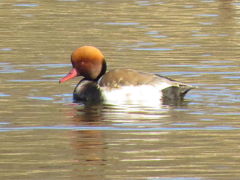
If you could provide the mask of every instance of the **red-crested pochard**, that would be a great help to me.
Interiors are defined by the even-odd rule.
[[[155,74],[140,72],[130,69],[114,69],[106,72],[107,68],[106,62],[104,56],[100,50],[95,47],[91,46],[82,46],[74,51],[71,56],[72,70],[64,77],[58,82],[62,83],[77,76],[84,76],[80,81],[75,88],[73,93],[73,97],[75,101],[89,102],[102,102],[104,101],[114,103],[114,101],[119,102],[119,101],[123,102],[141,102],[141,103],[153,101],[177,101],[182,100],[186,93],[190,90],[194,88],[193,86],[180,82]]]

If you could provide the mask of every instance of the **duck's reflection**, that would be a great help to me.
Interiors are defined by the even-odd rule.
[[[81,130],[79,131],[72,131],[73,138],[72,145],[75,152],[75,159],[77,166],[74,173],[74,176],[78,176],[82,178],[85,177],[86,179],[90,178],[103,179],[103,175],[102,170],[105,165],[106,160],[105,153],[106,144],[104,139],[104,135],[103,131],[99,130]],[[80,106],[74,109],[75,113],[72,120],[75,126],[88,127],[97,127],[102,126],[104,119],[102,113],[102,106]],[[77,167],[80,166],[80,168]]]
[[[166,109],[163,111],[157,111],[154,109],[144,109],[138,106],[138,109],[128,106],[129,108],[123,108],[112,106],[105,106],[101,105],[95,106],[81,106],[75,108],[75,114],[72,120],[75,126],[80,127],[88,126],[88,129],[99,127],[99,130],[89,130],[73,131],[72,144],[75,154],[76,166],[74,174],[76,176],[80,179],[106,179],[105,175],[113,174],[116,176],[123,176],[126,174],[117,174],[120,169],[125,171],[129,168],[136,169],[140,168],[139,163],[143,159],[150,167],[155,160],[156,152],[159,159],[163,158],[163,154],[161,153],[162,145],[172,141],[172,138],[171,134],[175,135],[175,131],[167,132],[161,130],[161,126],[164,130],[164,125],[174,126],[173,124],[177,122],[183,122],[187,114],[185,111],[181,111],[177,112]],[[115,131],[108,131],[103,128],[106,127],[114,127],[114,124],[120,124],[123,128],[131,126],[132,130],[123,131],[119,130]],[[147,129],[150,127],[158,127],[160,130],[155,130],[151,131],[147,130],[136,131],[133,129],[138,128]],[[128,162],[132,162],[129,166]],[[151,168],[155,171],[155,167]],[[110,165],[112,168],[108,169]]]
[[[103,149],[104,144],[103,142],[103,138],[102,131],[94,130],[87,130],[83,131],[75,131],[75,142],[74,146],[78,149],[87,150],[93,154],[97,155],[96,154],[96,149],[98,150],[97,151]],[[76,114],[73,118],[73,123],[74,121],[75,126],[83,126],[81,127],[88,126],[95,127],[102,126],[103,120],[102,114],[101,111],[102,106],[96,106],[92,107],[86,107],[78,109],[76,109]],[[88,156],[90,157],[86,157],[86,160],[90,161],[91,160],[98,160],[99,158]],[[91,151],[88,150],[93,150]]]

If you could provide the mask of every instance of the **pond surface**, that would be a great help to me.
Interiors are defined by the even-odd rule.
[[[31,0],[11,0],[0,2],[0,123],[0,179],[29,179],[34,180],[47,179],[51,180],[68,179],[109,179],[186,180],[238,180],[240,176],[240,91],[239,87],[240,73],[240,3],[235,0],[180,0],[176,1],[162,0],[98,0],[53,0],[49,1]],[[133,68],[140,71],[156,73],[197,86],[199,87],[188,93],[183,104],[178,106],[160,105],[156,107],[140,105],[110,105],[88,106],[72,103],[72,91],[79,78],[58,85],[58,80],[70,70],[70,55],[73,50],[82,45],[93,45],[101,49],[107,60],[109,68]]]

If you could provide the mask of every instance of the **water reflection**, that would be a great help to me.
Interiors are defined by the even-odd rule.
[[[40,5],[36,4],[14,4],[14,6],[21,7],[36,7]]]
[[[169,179],[178,179],[184,174],[182,169],[193,175],[196,169],[206,171],[206,165],[209,169],[209,173],[213,171],[220,171],[223,169],[215,163],[214,159],[222,158],[221,153],[213,154],[207,150],[209,149],[202,140],[210,142],[211,146],[221,146],[224,140],[224,135],[218,138],[214,135],[218,132],[209,132],[209,130],[223,130],[222,133],[232,129],[229,127],[216,127],[196,128],[196,124],[190,122],[187,124],[185,120],[183,121],[182,116],[194,122],[194,115],[188,114],[186,109],[179,110],[177,114],[173,112],[167,114],[172,117],[164,116],[156,121],[156,117],[151,120],[149,118],[148,122],[124,117],[118,119],[118,123],[112,124],[112,126],[129,127],[133,128],[127,131],[119,129],[116,135],[113,128],[108,131],[102,130],[72,131],[72,145],[75,150],[76,156],[76,164],[80,167],[73,173],[77,176],[92,178],[104,178],[108,177],[115,178],[120,178],[136,176],[158,177],[166,173],[166,170],[174,170],[175,176]],[[90,107],[76,106],[76,112],[72,119],[75,126],[93,126],[97,127],[106,126],[106,124],[110,125],[117,119],[110,119],[111,115],[110,110],[115,111],[110,107]],[[165,122],[168,118],[171,128],[161,128],[167,125],[159,122]],[[206,157],[213,161],[211,164],[202,164]],[[200,173],[197,178],[194,174],[195,179],[199,179],[204,178],[204,173]],[[190,169],[188,158],[194,159],[194,163],[191,163]],[[181,170],[175,167],[177,162],[182,166]],[[148,130],[151,126],[159,127],[154,129]],[[228,168],[232,165],[225,165],[224,168]],[[187,134],[183,131],[191,130]],[[120,173],[125,170],[125,173]],[[174,119],[174,122],[170,122]],[[190,117],[185,117],[189,115]]]
[[[72,132],[73,137],[72,140],[72,145],[75,150],[76,160],[77,165],[85,168],[78,168],[75,173],[77,177],[86,178],[104,179],[104,170],[107,164],[105,154],[106,154],[105,149],[107,148],[105,140],[105,132],[101,129],[104,125],[103,106],[92,106],[88,107],[86,106],[80,105],[76,107],[72,121],[73,125],[79,127],[100,127],[99,130],[95,130],[75,131]]]

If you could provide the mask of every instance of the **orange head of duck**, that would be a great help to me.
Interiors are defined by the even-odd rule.
[[[103,55],[100,50],[92,46],[82,46],[74,51],[71,56],[72,67],[73,67],[71,71],[64,77],[58,81],[61,83],[73,78],[77,76],[82,76],[88,80],[92,80],[95,81],[99,79],[106,71],[106,63]]]

